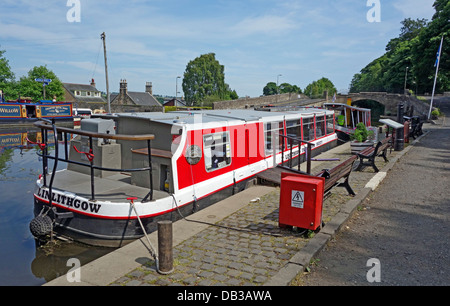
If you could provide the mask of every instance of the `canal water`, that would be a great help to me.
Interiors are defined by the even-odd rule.
[[[0,286],[32,286],[41,285],[68,272],[73,266],[67,263],[70,258],[76,258],[83,264],[87,263],[110,252],[111,248],[98,248],[72,242],[65,242],[58,240],[50,242],[43,246],[38,246],[29,229],[29,223],[34,218],[33,209],[35,182],[42,171],[42,164],[37,153],[41,151],[38,146],[29,142],[27,138],[33,142],[38,142],[41,138],[40,132],[31,127],[0,129]],[[59,162],[58,168],[63,169],[67,164]],[[50,163],[49,170],[54,166]]]

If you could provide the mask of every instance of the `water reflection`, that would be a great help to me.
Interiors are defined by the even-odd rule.
[[[80,260],[82,265],[111,251],[111,249],[93,247],[71,242],[56,241],[40,247],[30,233],[29,224],[33,218],[34,204],[33,192],[35,187],[35,182],[42,171],[42,165],[36,153],[41,149],[35,144],[43,140],[40,131],[31,126],[20,128],[0,128],[0,259],[0,285],[41,285],[67,272],[72,267],[67,267],[67,260],[74,257]],[[58,169],[66,168],[66,163],[59,163]],[[48,149],[53,150],[54,142]],[[48,167],[52,170],[52,162]],[[50,134],[48,139],[54,139]]]

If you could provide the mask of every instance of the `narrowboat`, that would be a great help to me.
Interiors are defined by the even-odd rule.
[[[368,128],[373,129],[376,133],[376,129],[371,127],[371,109],[357,107],[341,103],[324,103],[323,106],[327,109],[335,111],[336,122],[335,129],[339,138],[343,140],[348,141],[351,133],[355,130],[357,124],[361,122]]]
[[[180,111],[167,113],[124,113],[100,115],[81,120],[81,130],[59,127],[43,121],[34,124],[42,130],[41,156],[43,164],[42,173],[37,180],[34,195],[35,203],[33,225],[36,237],[54,232],[88,244],[115,247],[119,247],[144,235],[156,229],[157,220],[176,220],[243,190],[254,183],[257,174],[290,160],[299,160],[307,151],[314,155],[336,146],[337,138],[334,128],[334,111],[311,108],[297,111],[275,112],[243,110]],[[49,153],[46,149],[47,133],[52,131],[63,142]],[[68,163],[64,170],[56,170],[58,162]],[[71,140],[65,134],[76,135]]]
[[[28,99],[19,99],[15,101],[9,101],[5,102],[2,98],[0,101],[0,123],[14,123],[21,124],[32,123],[42,119],[54,119],[60,121],[73,120],[72,103],[68,102],[56,102],[49,100],[42,100],[35,103]]]

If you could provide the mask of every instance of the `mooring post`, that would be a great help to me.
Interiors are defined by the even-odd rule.
[[[158,267],[158,272],[162,274],[169,274],[173,272],[173,242],[172,225],[172,221],[158,221],[158,258],[159,262]]]
[[[404,128],[397,128],[399,129],[395,129],[396,137],[395,136],[394,150],[397,151],[402,151],[404,147]],[[397,115],[397,122],[403,125],[404,105],[402,104],[398,104]]]

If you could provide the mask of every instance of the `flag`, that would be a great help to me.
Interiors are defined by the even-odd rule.
[[[438,66],[440,60],[440,56],[442,45],[442,41],[441,39],[441,43],[437,52],[436,56],[436,60],[434,66],[434,67]]]
[[[333,104],[336,100],[336,93],[334,93],[334,95],[332,99]]]

